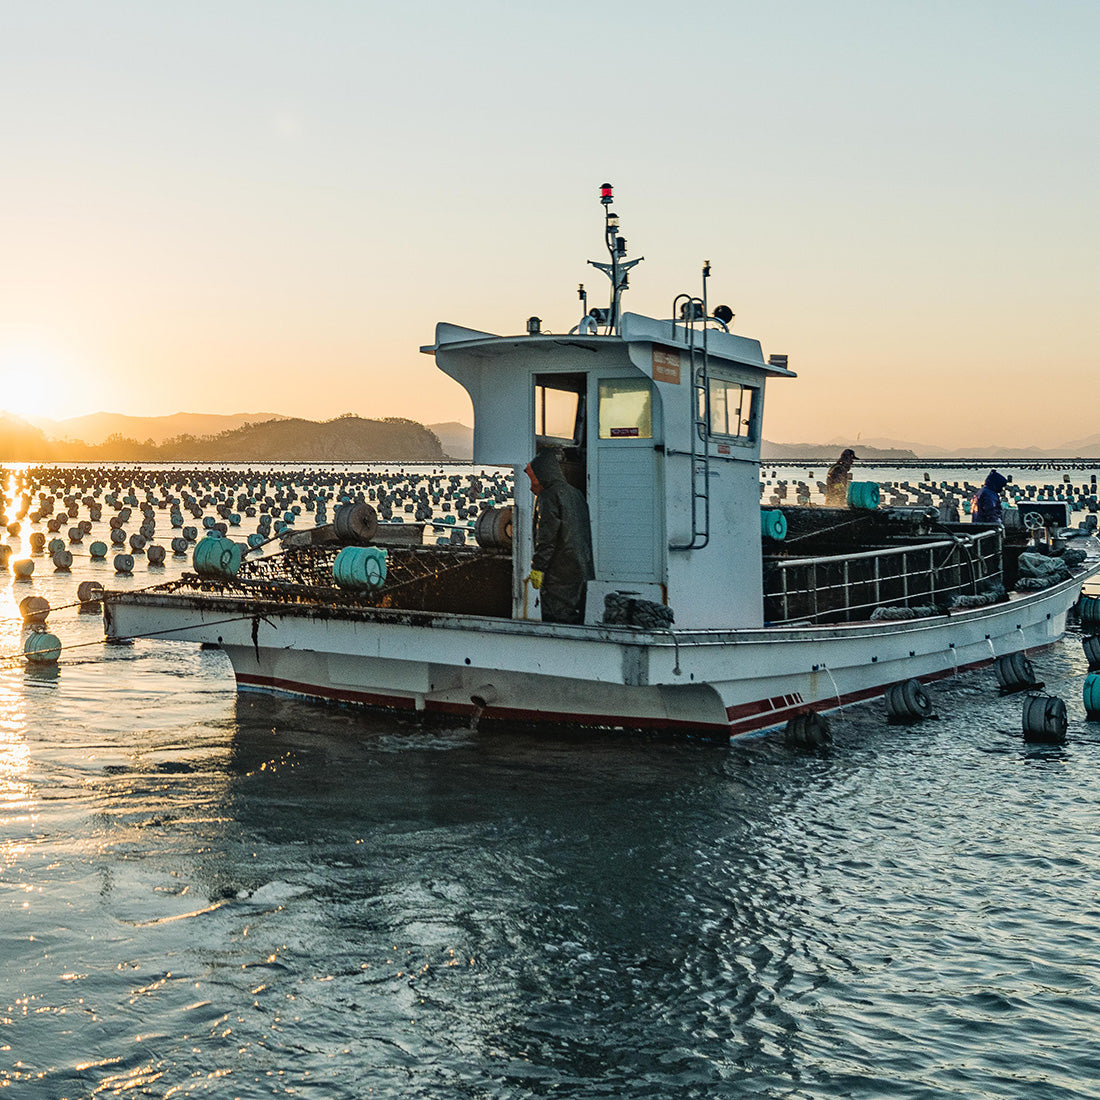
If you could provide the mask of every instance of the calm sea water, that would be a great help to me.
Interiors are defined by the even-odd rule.
[[[575,738],[435,726],[236,693],[224,655],[170,642],[104,647],[99,619],[70,607],[50,617],[67,648],[56,674],[7,663],[0,675],[0,1079],[14,1097],[638,1097],[1093,1097],[1100,1094],[1100,816],[1097,811],[1100,728],[1085,721],[1079,694],[1086,668],[1077,637],[1031,655],[1039,676],[1070,705],[1070,739],[1064,748],[1027,747],[1020,736],[1020,698],[1000,698],[990,671],[933,686],[938,719],[910,729],[885,725],[880,703],[850,708],[834,719],[832,749],[803,756],[765,739],[719,749],[700,743],[631,737]],[[1,653],[19,652],[15,601],[32,592],[63,605],[87,575],[115,582],[109,565],[54,575],[41,559],[32,585],[6,589]],[[152,583],[143,563],[130,585]]]

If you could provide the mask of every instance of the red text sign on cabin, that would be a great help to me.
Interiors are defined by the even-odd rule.
[[[679,352],[660,348],[654,346],[652,354],[652,370],[654,380],[678,385],[681,381],[681,361]]]

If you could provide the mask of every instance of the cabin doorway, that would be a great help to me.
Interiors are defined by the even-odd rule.
[[[588,497],[587,462],[587,375],[582,372],[572,373],[543,373],[534,375],[534,420],[535,454],[552,449],[560,454],[563,474],[566,480]]]

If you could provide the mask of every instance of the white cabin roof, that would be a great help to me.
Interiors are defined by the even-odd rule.
[[[434,355],[441,349],[469,352],[485,358],[507,355],[521,349],[533,354],[546,353],[565,347],[576,347],[596,351],[607,348],[610,343],[653,343],[688,350],[691,346],[700,347],[702,329],[691,332],[683,323],[655,319],[628,312],[622,317],[622,336],[548,334],[530,335],[500,335],[443,322],[437,323],[435,344],[420,346],[421,353]],[[757,369],[773,377],[797,377],[795,372],[765,361],[759,341],[711,327],[706,333],[708,357]]]

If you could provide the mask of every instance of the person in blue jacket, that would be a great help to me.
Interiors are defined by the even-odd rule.
[[[991,470],[976,498],[972,514],[972,523],[990,523],[1003,525],[1002,503],[999,495],[1007,483],[1007,478],[995,470]]]

